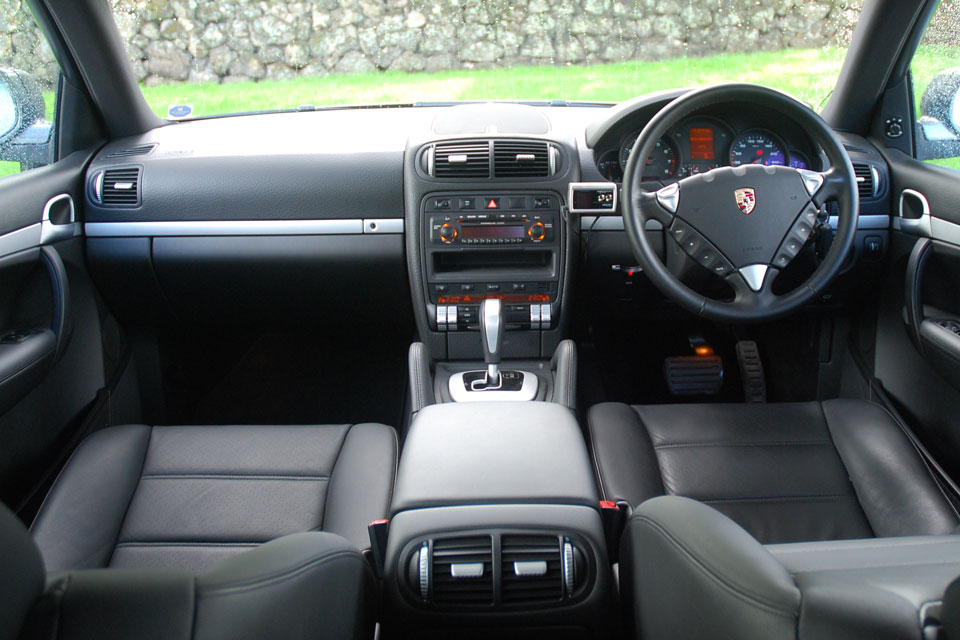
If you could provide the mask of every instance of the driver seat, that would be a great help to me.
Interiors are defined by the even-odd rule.
[[[589,441],[603,499],[626,504],[630,512],[647,499],[663,495],[683,496],[705,503],[735,522],[763,544],[954,533],[960,519],[910,440],[890,414],[877,405],[862,401],[840,399],[808,403],[632,406],[618,403],[596,404],[588,413]]]

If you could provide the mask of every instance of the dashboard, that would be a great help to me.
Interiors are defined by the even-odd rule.
[[[643,172],[643,180],[669,183],[719,167],[749,164],[779,165],[802,169],[821,169],[822,162],[815,150],[811,149],[807,137],[788,123],[771,121],[771,115],[748,107],[744,113],[723,115],[699,114],[688,117],[659,139],[653,153],[647,158]],[[639,113],[627,118],[595,148],[596,168],[605,180],[622,183],[624,169],[641,131],[651,114]]]

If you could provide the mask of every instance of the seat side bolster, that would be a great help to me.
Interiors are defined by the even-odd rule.
[[[621,545],[621,586],[625,601],[632,604],[629,625],[637,637],[734,637],[748,639],[794,638],[800,609],[800,592],[787,570],[743,529],[714,509],[692,500],[674,496],[664,496],[649,500],[636,509],[628,524]]]
[[[878,537],[949,534],[955,530],[960,521],[923,462],[919,454],[891,416],[878,405],[852,400],[831,400],[823,403],[823,411],[835,446],[848,472],[863,510]]]
[[[347,434],[330,478],[323,521],[323,530],[342,536],[359,549],[370,548],[367,527],[371,521],[388,517],[394,489],[398,455],[398,443],[396,431],[384,425],[369,423],[353,425]]]
[[[229,559],[197,579],[196,617],[193,637],[197,640],[228,638],[235,640],[303,637],[303,630],[321,632],[319,637],[351,639],[373,637],[375,621],[376,593],[375,581],[369,564],[352,544],[339,536],[324,532],[309,532],[286,536],[270,542],[254,550]]]
[[[126,425],[101,430],[89,436],[71,456],[47,496],[31,528],[34,539],[40,549],[48,572],[53,573],[67,570],[105,567],[109,563],[127,510],[139,482],[149,443],[151,428],[144,425]]]
[[[651,497],[665,494],[658,462],[650,437],[635,410],[627,405],[619,403],[605,403],[592,406],[588,413],[589,444],[603,499],[614,501],[625,501],[634,507]]]

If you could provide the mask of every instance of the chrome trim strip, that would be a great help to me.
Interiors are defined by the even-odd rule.
[[[253,221],[164,221],[142,222],[101,222],[85,223],[84,228],[87,237],[148,237],[171,236],[243,236],[290,235],[327,235],[360,234],[364,233],[364,221],[360,219],[338,219],[336,220],[275,220]]]
[[[0,236],[0,258],[29,249],[34,248],[40,245],[42,230],[42,226],[39,222],[34,224]]]
[[[857,226],[858,230],[882,230],[889,229],[891,224],[890,215],[882,214],[859,215]],[[839,216],[831,216],[828,222],[831,227],[836,229],[839,223]]]
[[[396,234],[402,234],[404,231],[404,220],[401,218],[391,218],[387,219],[363,219],[363,233]]]
[[[572,213],[580,214],[587,213],[611,213],[617,211],[618,203],[618,194],[619,190],[615,182],[571,182],[568,186],[568,197],[567,202],[568,210]],[[574,207],[574,193],[581,190],[588,191],[612,191],[612,206],[608,209],[578,209]]]
[[[515,391],[506,391],[493,389],[484,391],[467,391],[463,380],[464,372],[455,373],[449,378],[448,387],[452,399],[456,402],[520,401],[531,401],[536,398],[539,385],[539,379],[536,374],[522,370],[523,381],[520,389]],[[508,368],[504,370],[515,370]]]
[[[944,242],[958,246],[960,246],[960,225],[931,215],[930,220],[930,237],[935,240]]]

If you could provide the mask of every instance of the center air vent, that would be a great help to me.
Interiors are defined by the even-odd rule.
[[[494,598],[492,544],[490,536],[478,536],[438,539],[434,541],[432,555],[433,601],[440,605],[472,606],[477,605],[492,605]]]
[[[564,584],[561,539],[556,536],[504,535],[501,540],[502,590],[502,600],[504,604],[522,604],[559,602],[564,596]]]
[[[556,172],[556,162],[557,158],[556,149],[544,142],[499,140],[494,142],[494,173],[497,178],[525,178],[546,177]]]
[[[873,199],[879,194],[879,175],[877,169],[871,165],[866,163],[855,163],[853,165],[860,199]]]
[[[137,207],[140,203],[140,185],[141,169],[137,167],[112,168],[96,174],[93,184],[93,197],[96,202],[104,206],[129,207]]]
[[[488,142],[467,142],[465,143],[450,143],[438,144],[428,151],[428,158],[432,156],[432,162],[428,159],[428,174],[438,178],[489,178],[490,174],[489,158],[490,152]]]

